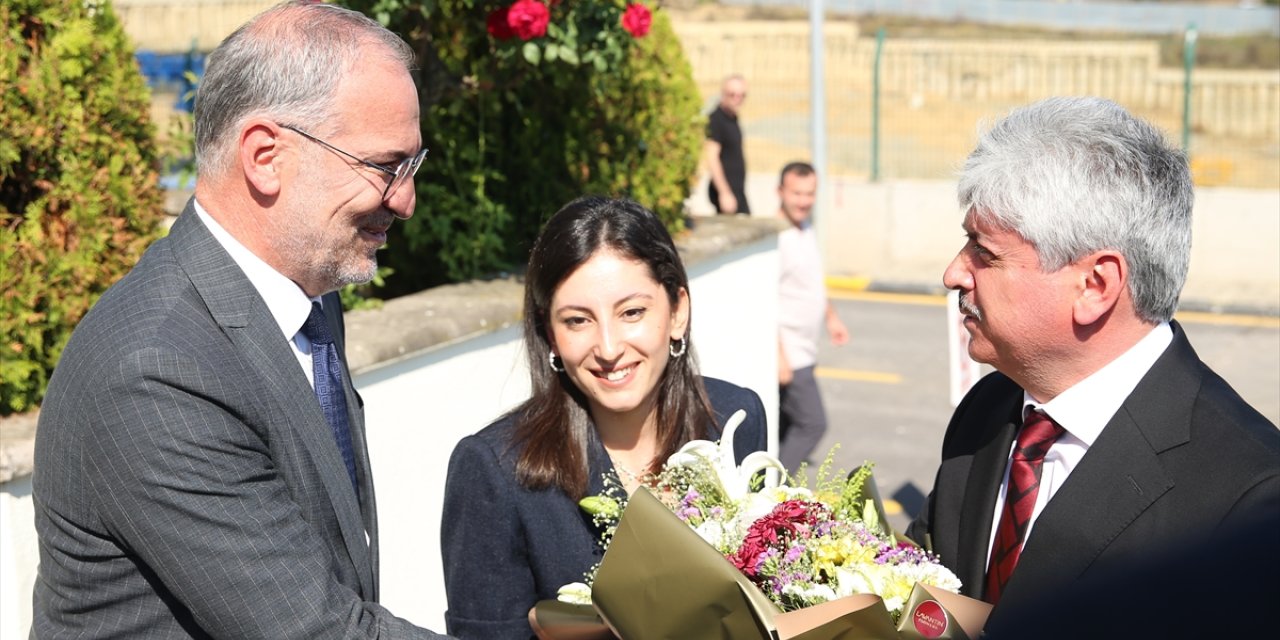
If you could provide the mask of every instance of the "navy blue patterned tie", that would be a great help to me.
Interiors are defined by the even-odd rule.
[[[311,343],[311,350],[314,379],[314,390],[331,429],[358,498],[359,496],[353,448],[350,430],[342,365],[321,306],[318,302],[313,302],[311,312],[301,330]]]

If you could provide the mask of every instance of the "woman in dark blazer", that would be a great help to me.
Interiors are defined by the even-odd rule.
[[[721,426],[735,410],[746,410],[747,418],[734,435],[737,460],[765,447],[765,416],[760,398],[750,390],[699,375],[689,337],[690,302],[687,276],[670,236],[656,215],[632,201],[587,197],[569,203],[550,219],[533,248],[526,278],[524,330],[532,384],[531,398],[501,419],[460,442],[450,459],[442,524],[442,545],[449,610],[445,615],[449,633],[464,640],[525,640],[534,636],[527,615],[538,600],[555,598],[559,587],[582,579],[603,557],[599,531],[576,503],[583,497],[603,492],[605,475],[610,475],[629,492],[649,483],[669,456],[690,440],[719,438]]]

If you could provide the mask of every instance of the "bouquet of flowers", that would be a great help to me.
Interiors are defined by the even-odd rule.
[[[704,442],[693,442],[670,460],[659,481],[662,494],[679,496],[672,510],[786,612],[860,593],[879,595],[896,621],[916,582],[957,592],[961,582],[933,556],[906,540],[901,540],[891,531],[870,491],[871,467],[865,464],[847,479],[827,477],[831,457],[819,470],[816,491],[802,486],[764,486],[751,491],[751,481],[773,484],[754,475],[759,469],[773,467],[783,470],[776,460],[760,452],[760,463],[735,469],[732,454],[732,428],[714,449]]]
[[[582,505],[602,527],[608,550],[600,567],[583,582],[565,586],[559,599],[573,605],[591,604],[617,636],[625,639],[657,637],[793,638],[829,638],[854,628],[868,637],[976,637],[990,606],[956,595],[961,582],[931,554],[893,532],[886,520],[867,464],[848,476],[829,474],[830,456],[818,471],[814,487],[777,482],[786,471],[774,457],[762,452],[750,454],[739,467],[733,460],[733,434],[746,415],[738,411],[726,425],[720,442],[692,441],[669,459],[654,487],[656,497],[641,489],[628,502],[616,484],[603,495],[586,498]],[[549,613],[557,607],[541,602],[538,611]],[[655,629],[653,619],[661,618],[664,629]]]

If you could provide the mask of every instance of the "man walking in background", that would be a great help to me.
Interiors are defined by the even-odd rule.
[[[818,342],[824,326],[834,346],[844,345],[849,340],[848,331],[827,298],[821,255],[811,218],[816,199],[818,177],[814,168],[808,163],[794,162],[785,166],[781,173],[778,191],[781,203],[779,215],[791,225],[778,236],[780,266],[779,337],[780,460],[792,473],[810,457],[827,429],[827,418],[815,375]]]
[[[747,89],[745,78],[735,73],[724,80],[718,106],[709,116],[706,141],[704,145],[704,158],[711,177],[707,193],[715,211],[720,214],[751,213],[745,192],[746,167],[743,146],[743,135],[738,120],[741,107],[745,101]]]
[[[361,404],[346,367],[341,305],[335,291],[345,284],[369,281],[376,271],[376,254],[395,218],[409,219],[415,208],[413,177],[424,156],[411,49],[396,36],[357,12],[303,0],[271,8],[233,33],[210,56],[194,110],[198,178],[194,196],[165,238],[153,244],[130,273],[104,294],[75,330],[51,379],[37,430],[33,490],[41,560],[34,595],[33,638],[439,638],[379,606],[377,514]]]

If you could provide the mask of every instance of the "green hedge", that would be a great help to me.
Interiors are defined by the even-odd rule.
[[[42,398],[48,379],[74,326],[103,292],[136,262],[145,248],[156,236],[162,213],[161,194],[156,185],[157,154],[149,117],[149,94],[133,58],[132,49],[109,3],[81,0],[4,0],[0,5],[0,20],[6,35],[0,42],[0,187],[0,383],[0,415],[29,410]]]
[[[384,261],[394,270],[380,296],[398,295],[448,281],[468,279],[522,267],[541,224],[564,203],[587,192],[630,196],[656,211],[674,232],[682,228],[683,208],[698,161],[704,124],[691,71],[665,13],[654,9],[651,32],[633,39],[618,23],[626,4],[607,0],[568,0],[551,4],[547,35],[526,41],[497,39],[486,31],[486,17],[510,2],[469,2],[465,0],[346,0],[345,4],[374,16],[402,35],[418,51],[423,102],[423,138],[430,152],[417,178],[418,205],[414,219],[394,226]]]

